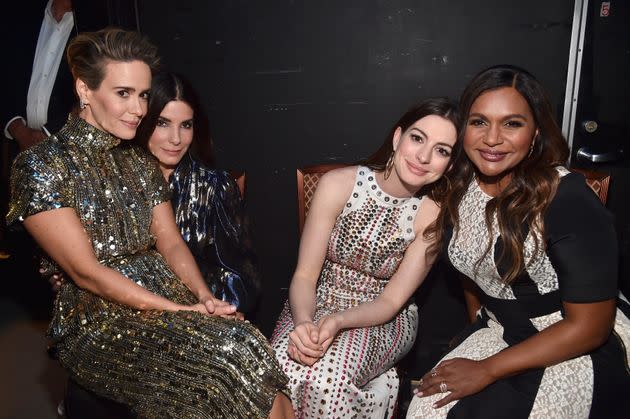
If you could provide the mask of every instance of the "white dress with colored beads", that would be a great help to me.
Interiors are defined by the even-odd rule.
[[[392,416],[398,392],[399,382],[394,366],[412,347],[418,328],[418,314],[416,304],[409,304],[392,320],[380,326],[351,329],[341,331],[323,357],[311,367],[300,365],[287,356],[288,335],[294,328],[291,312],[287,303],[278,321],[272,337],[272,345],[284,372],[288,375],[292,401],[297,418],[383,418]],[[392,197],[381,190],[376,181],[374,171],[359,165],[353,190],[342,212],[337,218],[329,239],[326,256],[318,282],[314,322],[325,316],[376,299],[396,271],[408,246],[415,237],[413,225],[421,200],[415,197],[403,199]]]

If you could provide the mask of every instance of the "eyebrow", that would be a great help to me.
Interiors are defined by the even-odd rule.
[[[528,119],[525,115],[516,113],[514,114],[510,114],[503,117],[502,119],[519,118],[524,120],[528,120]],[[484,115],[480,113],[471,113],[468,118],[475,117],[480,117],[486,119],[488,118]]]
[[[429,138],[429,136],[422,130],[416,127],[412,127],[411,130],[415,130],[420,132],[425,138]],[[446,147],[452,148],[453,146],[450,144],[445,142],[439,141],[438,140],[437,145],[447,146]]]
[[[113,90],[117,90],[122,89],[127,90],[131,92],[135,92],[138,90],[134,88],[127,86],[113,86],[112,88]],[[140,92],[145,93],[151,92],[150,91],[150,87],[149,89],[145,89]]]
[[[116,89],[123,89],[136,92],[135,91],[137,90],[135,88],[127,86],[114,86],[111,88]]]
[[[169,118],[161,115],[158,115],[158,119],[160,119],[168,122],[172,122],[173,121]],[[189,122],[193,122],[194,120],[194,118],[191,118],[181,121],[183,123]]]

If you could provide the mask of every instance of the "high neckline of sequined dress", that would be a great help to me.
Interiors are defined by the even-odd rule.
[[[80,117],[71,113],[69,115],[66,123],[60,132],[70,142],[82,147],[97,150],[108,150],[113,148],[120,144],[121,140],[111,134],[101,130],[95,127]]]

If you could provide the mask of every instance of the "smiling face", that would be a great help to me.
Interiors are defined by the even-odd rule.
[[[457,133],[454,124],[449,120],[437,115],[429,115],[420,119],[413,124],[404,132],[399,128],[395,131],[393,139],[394,157],[394,171],[398,179],[408,192],[415,193],[423,186],[436,181],[442,176],[449,166],[452,151],[457,139]]]
[[[188,150],[193,140],[193,110],[186,102],[175,100],[167,103],[160,113],[154,130],[148,141],[148,149],[158,160],[163,172],[166,175],[174,170],[177,165]]]
[[[105,76],[97,89],[92,90],[79,78],[76,83],[79,96],[86,105],[79,115],[90,124],[101,130],[109,133],[118,138],[128,140],[134,137],[139,123],[146,112],[151,80],[151,72],[149,66],[141,61],[133,61],[129,62],[110,62],[105,65]]]
[[[525,98],[515,89],[510,86],[484,92],[472,103],[465,128],[463,145],[465,153],[476,167],[480,175],[481,184],[489,185],[490,189],[502,190],[510,182],[512,169],[527,157],[533,140],[537,133],[537,128],[533,114]]]

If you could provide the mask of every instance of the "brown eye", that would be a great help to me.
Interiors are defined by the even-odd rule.
[[[437,149],[437,150],[439,154],[445,157],[450,157],[451,155],[451,154],[450,150],[441,147]]]
[[[505,125],[508,127],[515,128],[522,127],[524,124],[522,122],[518,121],[507,121]]]

